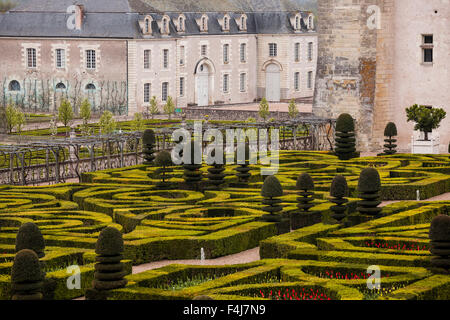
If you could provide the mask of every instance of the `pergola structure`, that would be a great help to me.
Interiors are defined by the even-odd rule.
[[[14,139],[10,145],[0,145],[0,184],[23,185],[35,185],[45,183],[58,183],[65,182],[69,179],[80,179],[82,173],[137,165],[142,162],[142,132],[121,132],[116,134],[85,137],[66,138],[17,136],[9,136],[9,140]],[[209,129],[218,129],[224,131],[228,129],[256,129],[258,137],[260,130],[267,130],[280,129],[278,150],[333,150],[334,138],[335,119],[308,118],[289,121],[225,124],[214,124],[206,122],[202,124],[202,135]],[[172,139],[172,133],[181,126],[176,126],[155,129],[156,141],[155,151],[171,149],[175,143]],[[184,123],[180,125],[194,135],[194,126],[190,123]],[[270,134],[268,134],[268,150],[270,150]],[[296,134],[301,131],[301,135]]]

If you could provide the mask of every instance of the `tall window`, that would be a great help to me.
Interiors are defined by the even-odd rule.
[[[182,67],[185,63],[185,48],[184,46],[180,46],[180,58],[179,63]]]
[[[202,17],[202,30],[200,31],[207,31],[207,19],[206,17]]]
[[[145,83],[144,86],[144,91],[143,89],[144,97],[144,103],[149,103],[150,101],[151,90],[151,86],[150,83]]]
[[[433,54],[434,42],[433,35],[422,35],[422,59],[423,63],[433,63]]]
[[[178,30],[179,32],[183,32],[185,29],[185,22],[183,16],[180,16],[178,22]]]
[[[276,57],[277,55],[277,44],[275,43],[269,43],[269,56],[272,57]]]
[[[202,45],[201,48],[201,54],[202,56],[206,56],[207,54],[207,45]]]
[[[27,48],[27,64],[28,68],[36,68],[36,49],[34,48]]]
[[[310,61],[312,60],[313,52],[313,44],[314,43],[310,42],[308,44],[308,60]]]
[[[96,67],[96,51],[94,50],[86,50],[86,68],[89,69],[95,69]]]
[[[168,20],[167,18],[163,18],[162,21],[162,32],[163,34],[167,34],[169,33],[169,29]]]
[[[294,54],[295,62],[299,62],[300,60],[300,43],[295,43]]]
[[[307,81],[307,85],[308,89],[312,89],[312,79],[313,73],[314,72],[310,71],[308,73]]]
[[[246,73],[241,73],[240,76],[240,92],[245,92],[246,90]]]
[[[144,69],[150,69],[151,65],[151,50],[144,50]]]
[[[246,30],[246,18],[245,16],[241,16],[241,30]]]
[[[229,44],[224,44],[223,47],[223,63],[228,63],[229,61]]]
[[[223,91],[224,93],[228,93],[229,91],[229,74],[224,74],[223,77]]]
[[[65,68],[65,50],[63,49],[56,49],[56,68]]]
[[[299,82],[300,74],[299,72],[295,72],[294,77],[294,88],[297,92],[299,89]]]
[[[150,21],[147,17],[145,20],[145,24],[144,31],[145,33],[149,33],[150,27]]]
[[[313,17],[311,16],[309,16],[308,21],[308,27],[309,29],[313,29]]]
[[[300,30],[301,29],[300,18],[301,17],[297,16],[295,18],[295,28],[296,30]]]
[[[223,28],[224,30],[228,30],[229,28],[229,23],[228,18],[226,15],[223,20]]]
[[[166,69],[169,67],[169,51],[168,49],[164,49],[163,52],[163,68]]]
[[[168,82],[163,82],[162,85],[162,101],[167,101],[168,93]]]
[[[180,84],[179,93],[180,97],[183,97],[185,92],[185,79],[186,78],[182,77],[180,79]]]
[[[242,63],[246,62],[246,45],[245,43],[241,43],[240,48],[240,60]]]

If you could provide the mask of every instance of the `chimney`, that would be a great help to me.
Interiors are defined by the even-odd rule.
[[[75,10],[76,15],[75,20],[75,24],[76,30],[81,30],[82,28],[84,16],[84,6],[79,4],[77,5],[75,5],[76,11]]]

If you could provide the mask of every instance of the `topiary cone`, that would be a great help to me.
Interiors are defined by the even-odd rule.
[[[39,258],[45,257],[44,249],[45,251],[45,242],[41,232],[35,224],[31,222],[28,222],[21,225],[16,236],[15,244],[15,248],[16,252],[18,252],[24,249],[28,249],[32,250],[36,253]]]
[[[300,195],[297,198],[298,203],[297,206],[302,212],[307,212],[315,205],[311,202],[314,201],[314,192],[310,191],[314,189],[314,183],[311,177],[308,173],[303,173],[298,176],[296,186],[299,191],[298,194]]]
[[[338,118],[336,124],[335,152],[340,160],[348,160],[354,157],[356,150],[355,143],[356,141],[354,135],[355,127],[353,118],[347,113],[342,113]]]
[[[245,144],[245,152],[244,159],[236,159],[236,162],[242,162],[237,164],[239,165],[235,170],[237,171],[236,176],[238,177],[238,181],[241,186],[247,186],[251,176],[251,167],[249,166],[250,160],[250,146],[248,141],[246,141]],[[238,157],[238,154],[236,154],[236,157]]]
[[[201,150],[201,146],[199,146],[199,143],[192,141],[191,144],[191,152],[190,163],[183,164],[184,171],[184,175],[183,177],[186,183],[196,188],[197,190],[199,182],[202,180],[202,173],[200,170],[202,166],[202,164],[195,164],[195,151],[197,150]],[[194,147],[197,146],[197,148]]]
[[[432,266],[445,269],[450,271],[450,216],[444,215],[439,215],[433,219],[430,225],[429,235],[431,247],[430,246],[430,251],[434,256],[431,261]]]
[[[329,201],[336,204],[336,205],[329,208],[333,211],[332,217],[339,222],[345,218],[347,208],[344,204],[348,202],[349,199],[343,198],[348,195],[348,187],[346,179],[342,175],[338,175],[333,178],[330,190],[330,194],[333,198]]]
[[[280,204],[283,200],[279,199],[283,194],[283,190],[281,185],[278,179],[274,176],[267,176],[264,182],[261,190],[261,194],[264,198],[262,202],[266,206],[261,209],[269,214],[262,216],[263,220],[273,222],[277,222],[281,221],[281,217],[277,213],[283,210]]]
[[[154,154],[154,150],[156,142],[156,137],[153,130],[152,129],[148,129],[144,131],[143,138],[143,144],[144,164],[152,164],[155,158]]]
[[[380,199],[381,181],[378,171],[375,169],[370,167],[362,170],[359,178],[358,185],[359,196],[362,200],[358,202],[357,210],[363,215],[376,216],[380,215],[382,208],[377,206],[381,203]]]
[[[168,180],[172,177],[167,173],[172,171],[172,169],[167,167],[171,167],[173,165],[171,157],[171,155],[168,151],[164,150],[160,152],[159,152],[154,161],[155,165],[159,167],[156,171],[156,172],[161,180],[162,181],[156,185],[159,187],[163,187],[165,188],[171,185],[170,184],[167,180]]]
[[[11,280],[12,300],[41,300],[43,297],[42,291],[43,285],[43,279],[42,272],[38,256],[36,254],[33,250],[27,249],[22,249],[15,256],[11,272]]]
[[[95,290],[102,291],[125,287],[127,280],[123,277],[127,274],[121,261],[123,257],[122,253],[124,249],[124,245],[122,235],[116,228],[108,227],[101,231],[96,244],[96,248],[95,252],[97,253],[96,260],[93,287]]]
[[[395,123],[391,122],[390,122],[385,126],[384,136],[388,138],[384,140],[387,143],[383,146],[385,147],[384,154],[388,155],[392,155],[396,153],[396,149],[397,145],[394,143],[398,141],[392,137],[397,136],[397,129]]]

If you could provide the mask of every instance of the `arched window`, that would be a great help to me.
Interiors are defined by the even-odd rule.
[[[150,19],[148,18],[145,19],[145,24],[144,31],[145,33],[149,33],[150,29]]]
[[[241,30],[246,30],[246,21],[245,16],[242,16],[241,19]]]
[[[208,30],[207,21],[207,17],[205,16],[203,16],[201,20],[201,31],[205,31],[204,32]]]
[[[308,18],[308,27],[309,29],[313,29],[313,16],[310,15]]]
[[[163,32],[164,33],[168,33],[167,19],[165,18],[164,17],[162,21],[163,23],[163,28],[162,26]]]
[[[180,16],[178,22],[178,30],[179,32],[183,32],[185,29],[185,22],[183,16]]]
[[[300,17],[298,16],[296,16],[295,21],[295,28],[296,30],[300,30],[301,26],[300,21]]]
[[[229,17],[225,16],[223,22],[223,28],[224,30],[228,30],[229,29],[229,25],[228,18]]]
[[[66,85],[64,83],[60,82],[56,85],[56,89],[59,90],[64,90],[66,89]]]
[[[86,85],[85,89],[88,90],[92,91],[96,90],[96,88],[94,84],[90,83]]]
[[[9,91],[20,91],[20,85],[18,81],[14,80],[12,80],[9,84]]]

